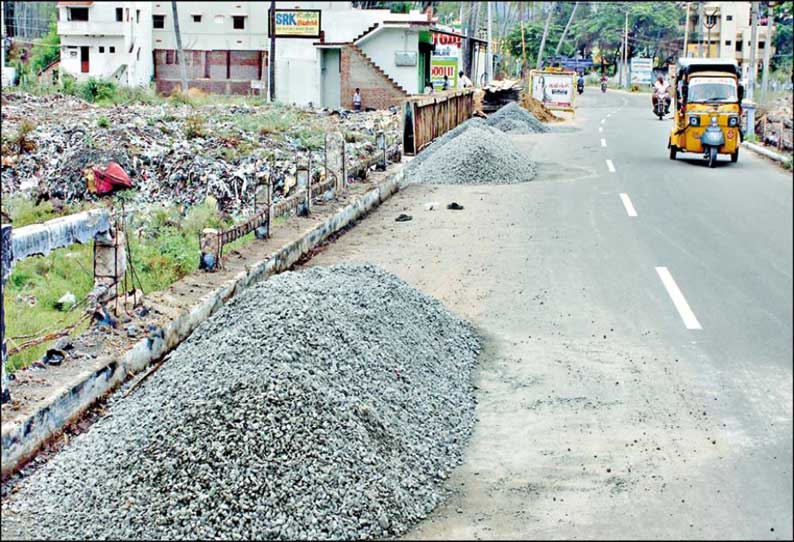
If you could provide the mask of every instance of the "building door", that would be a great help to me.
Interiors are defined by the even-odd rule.
[[[89,73],[89,46],[81,46],[80,49],[81,73]]]
[[[321,69],[322,85],[322,106],[331,109],[338,109],[341,105],[341,99],[340,92],[341,88],[340,65],[340,49],[322,49],[322,65]]]

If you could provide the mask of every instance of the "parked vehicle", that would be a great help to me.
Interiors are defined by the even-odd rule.
[[[709,167],[715,167],[719,153],[730,155],[731,162],[737,162],[742,136],[740,122],[742,113],[741,102],[744,91],[743,86],[739,83],[740,71],[735,59],[706,59],[680,58],[677,63],[674,123],[668,143],[670,159],[675,160],[678,152],[689,152],[702,153]]]

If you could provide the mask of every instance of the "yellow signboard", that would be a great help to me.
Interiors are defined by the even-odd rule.
[[[269,28],[275,23],[275,36],[283,38],[319,38],[321,29],[321,10],[281,9],[276,9],[273,17],[273,21],[270,21]]]

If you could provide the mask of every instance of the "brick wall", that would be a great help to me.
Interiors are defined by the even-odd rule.
[[[249,94],[251,80],[267,80],[267,51],[257,51],[218,50],[213,51],[187,50],[185,54],[190,88],[198,88],[208,93],[229,94]],[[159,49],[154,51],[154,63],[156,88],[159,93],[169,94],[181,84],[181,71],[176,51]]]
[[[352,97],[356,88],[361,88],[362,104],[362,109],[369,107],[377,109],[386,109],[391,106],[398,106],[406,95],[397,88],[386,76],[375,69],[354,50],[350,46],[341,47],[341,106],[352,110]]]

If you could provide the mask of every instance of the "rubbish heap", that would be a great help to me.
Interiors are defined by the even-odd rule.
[[[778,150],[790,152],[794,150],[794,125],[792,113],[793,109],[794,97],[790,92],[787,96],[780,97],[765,107],[759,107],[758,113],[755,118],[755,132],[765,144]]]
[[[252,204],[254,183],[270,175],[271,159],[275,157],[274,190],[277,199],[282,196],[286,178],[294,176],[298,165],[312,163],[313,176],[318,180],[323,173],[325,133],[339,131],[345,135],[348,163],[375,154],[375,134],[383,128],[390,144],[399,140],[399,115],[390,111],[333,114],[327,111],[272,105],[182,105],[170,103],[155,105],[136,103],[108,108],[96,107],[74,97],[57,95],[39,97],[18,93],[3,93],[3,151],[2,196],[24,190],[31,190],[48,198],[69,202],[93,197],[86,189],[84,170],[92,165],[103,166],[112,161],[118,162],[131,178],[137,203],[175,203],[188,206],[200,203],[208,195],[216,198],[222,212],[236,213]],[[28,152],[16,152],[8,142],[24,121],[36,127],[29,135],[35,149]],[[275,122],[279,130],[271,131],[266,121]],[[295,122],[282,122],[287,117]]]
[[[480,347],[472,328],[445,309],[442,304],[373,265],[340,265],[281,274],[250,288],[201,325],[148,380],[124,400],[114,394],[106,416],[21,483],[3,508],[12,512],[3,522],[21,520],[35,539],[351,539],[397,537],[430,512],[445,497],[444,480],[459,461],[476,417],[471,375]]]

